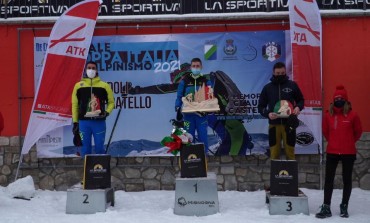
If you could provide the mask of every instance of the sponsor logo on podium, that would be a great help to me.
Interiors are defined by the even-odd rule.
[[[185,207],[187,205],[208,205],[210,207],[214,207],[215,203],[216,205],[215,201],[203,200],[195,200],[185,201],[187,200],[183,197],[179,197],[181,198],[178,198],[178,203],[181,207]]]
[[[292,196],[298,196],[298,165],[297,161],[293,160],[271,160],[270,191],[271,195]]]
[[[109,188],[111,187],[111,183],[110,160],[110,155],[94,154],[90,154],[85,156],[84,171],[84,184],[83,182],[84,189],[104,189]]]

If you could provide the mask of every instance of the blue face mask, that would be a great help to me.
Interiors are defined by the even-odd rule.
[[[193,75],[197,76],[201,74],[201,69],[197,68],[191,68],[191,70],[193,74]]]

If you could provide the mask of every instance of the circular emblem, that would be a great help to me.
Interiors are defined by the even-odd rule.
[[[245,50],[245,51],[243,55],[243,59],[247,61],[253,61],[257,56],[257,50],[254,46],[250,45],[248,45]]]
[[[304,146],[307,146],[313,143],[314,139],[313,135],[310,133],[306,132],[302,132],[297,134],[296,139],[297,144]]]

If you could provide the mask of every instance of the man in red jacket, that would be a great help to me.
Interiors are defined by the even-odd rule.
[[[346,91],[342,85],[338,85],[333,97],[333,102],[330,106],[329,110],[325,113],[322,126],[324,136],[328,143],[326,151],[326,167],[324,193],[324,202],[319,213],[315,214],[317,218],[324,218],[332,216],[330,207],[333,190],[335,173],[339,160],[342,164],[343,190],[342,201],[340,205],[340,217],[349,217],[348,212],[348,204],[352,189],[352,172],[355,160],[356,160],[356,149],[355,145],[356,141],[360,139],[362,132],[362,126],[358,115],[353,111],[350,103],[348,100],[348,96]]]

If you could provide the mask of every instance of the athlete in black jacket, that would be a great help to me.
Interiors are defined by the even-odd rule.
[[[281,140],[283,140],[287,160],[295,160],[294,148],[296,139],[296,132],[294,128],[292,131],[286,131],[286,126],[289,115],[299,115],[300,111],[304,108],[304,100],[303,95],[297,84],[293,81],[289,80],[286,74],[286,68],[284,63],[278,61],[273,68],[273,75],[271,79],[271,82],[265,85],[260,95],[258,106],[259,113],[263,116],[269,119],[269,131],[270,159],[280,159]],[[279,114],[285,104],[287,108],[284,114],[285,115]]]

